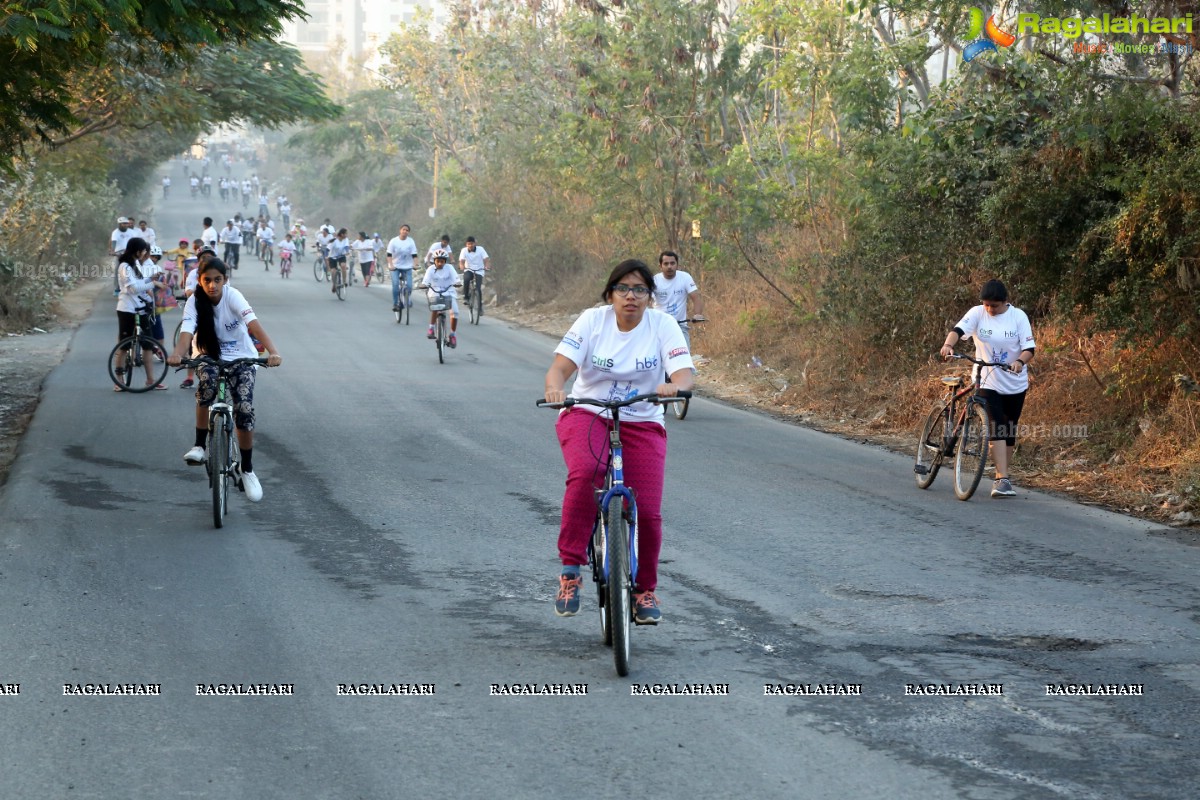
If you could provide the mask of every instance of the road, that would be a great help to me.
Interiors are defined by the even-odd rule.
[[[204,473],[181,462],[191,439],[192,394],[176,389],[133,396],[111,392],[103,365],[116,333],[111,297],[103,296],[53,374],[0,499],[0,709],[0,795],[9,798],[394,798],[427,797],[918,798],[1179,798],[1196,796],[1200,692],[1200,550],[1169,529],[1026,490],[1014,501],[955,501],[947,477],[917,491],[908,459],[701,398],[684,422],[671,422],[661,586],[665,623],[633,632],[633,674],[619,679],[599,636],[589,581],[579,617],[555,618],[557,512],[564,473],[549,413],[533,407],[555,341],[485,316],[440,366],[422,328],[392,322],[389,290],[355,287],[341,303],[301,265],[287,282],[247,257],[234,279],[281,350],[285,365],[258,376],[256,468],[267,496],[256,506],[235,494],[225,529],[213,530]],[[197,235],[203,204],[180,198],[157,219],[160,239]],[[586,686],[586,696],[494,696],[493,684]],[[158,696],[67,696],[84,684],[158,684]],[[291,695],[233,696],[199,694],[213,684],[291,686]],[[1047,696],[1060,685],[1141,686],[1141,695]],[[348,697],[338,684],[403,684],[425,694]],[[986,696],[913,694],[927,686],[985,686]],[[636,694],[646,687],[696,685],[728,694]],[[857,695],[798,696],[803,684],[834,684]]]

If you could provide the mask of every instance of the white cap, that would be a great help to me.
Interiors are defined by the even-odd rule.
[[[130,224],[130,219],[124,216],[120,216],[117,221],[118,224]]]

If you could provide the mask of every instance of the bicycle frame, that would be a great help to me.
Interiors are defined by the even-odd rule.
[[[609,431],[609,460],[604,488],[596,491],[603,535],[604,551],[601,556],[599,573],[605,584],[610,580],[609,566],[611,562],[611,555],[608,544],[611,540],[607,528],[608,510],[614,499],[627,505],[625,515],[629,523],[630,577],[631,585],[635,585],[637,576],[637,530],[638,532],[636,498],[633,489],[625,485],[623,473],[623,447],[620,441],[619,409],[613,409],[613,427]]]

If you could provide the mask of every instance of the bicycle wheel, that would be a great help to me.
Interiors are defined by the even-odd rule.
[[[211,419],[208,446],[208,456],[211,462],[210,475],[210,482],[212,490],[213,514],[214,526],[219,529],[223,526],[223,520],[227,507],[227,499],[229,459],[229,442],[228,419],[220,414],[214,414]]]
[[[474,294],[474,315],[472,320],[473,324],[478,325],[481,318],[483,309],[482,292],[480,282],[477,282]]]
[[[346,286],[345,282],[342,278],[340,268],[335,268],[333,277],[336,295],[337,295],[338,299],[344,301],[346,292]]]
[[[435,326],[435,340],[439,363],[444,363],[444,350],[446,338],[445,329],[445,319],[444,314],[439,314]]]
[[[914,472],[918,488],[927,489],[934,481],[944,458],[945,437],[952,431],[948,408],[944,402],[939,402],[928,416],[923,425],[917,445],[914,467]]]
[[[129,391],[134,366],[132,352],[136,337],[128,337],[119,342],[110,353],[108,360],[108,373],[115,386],[125,391]],[[123,366],[120,373],[117,372],[117,361],[118,353],[121,353]]]
[[[408,326],[411,316],[411,308],[412,304],[411,297],[411,293],[406,288],[404,295],[404,307],[402,311],[404,318],[404,324]]]
[[[676,419],[682,420],[686,417],[689,407],[690,399],[686,398],[681,401],[677,401],[670,404],[673,408]]]
[[[614,661],[618,675],[625,676],[629,673],[630,657],[631,597],[628,524],[623,514],[623,499],[615,496],[610,503],[607,515],[607,542],[609,557],[609,573],[607,587],[607,604],[609,611]]]
[[[173,347],[177,345],[181,331],[182,323],[182,319],[181,319],[174,330],[172,343]]]
[[[589,552],[594,582],[597,588],[598,605],[601,627],[601,635],[603,643],[607,646],[612,647],[612,632],[611,619],[607,602],[606,582],[603,575],[604,541],[603,517],[597,513],[590,544]]]
[[[477,289],[467,296],[466,300],[466,304],[468,308],[470,324],[477,324],[477,312],[475,302],[475,297],[478,293]]]
[[[319,283],[323,282],[325,277],[325,271],[323,259],[317,256],[313,263],[314,278]]]
[[[989,443],[990,419],[987,411],[982,403],[969,402],[965,419],[960,433],[957,453],[955,458],[954,487],[956,496],[961,500],[968,500],[974,493],[980,481],[987,462]]]

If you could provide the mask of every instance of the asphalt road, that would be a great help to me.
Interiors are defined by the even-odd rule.
[[[234,279],[283,353],[284,366],[259,373],[256,466],[267,496],[258,506],[235,494],[225,529],[213,530],[204,473],[181,462],[192,437],[192,394],[175,389],[136,396],[111,392],[103,366],[116,330],[111,297],[103,296],[50,379],[0,502],[0,787],[5,798],[761,797],[766,798],[1183,798],[1196,796],[1200,687],[1200,551],[1168,529],[1025,490],[1013,501],[955,500],[945,475],[926,493],[914,488],[909,459],[701,399],[683,423],[671,421],[662,576],[663,625],[633,631],[633,674],[619,679],[600,640],[589,581],[580,617],[554,617],[557,518],[564,472],[553,433],[553,414],[533,407],[555,340],[485,317],[440,366],[421,325],[397,326],[390,317],[390,289],[354,287],[341,303],[301,264],[288,282],[245,257]],[[159,219],[160,239],[197,235],[202,203],[180,200]],[[492,684],[586,684],[584,696],[495,696]],[[1141,685],[1142,695],[1047,696],[1047,684]],[[158,684],[158,696],[76,696],[65,689],[85,684]],[[209,696],[196,687],[236,684],[292,685],[291,696]],[[858,696],[766,695],[766,685],[860,685]],[[906,687],[931,685],[1001,685],[1002,695],[906,695]],[[338,684],[418,685],[431,694],[339,696]],[[634,695],[641,686],[728,687],[726,695]]]

